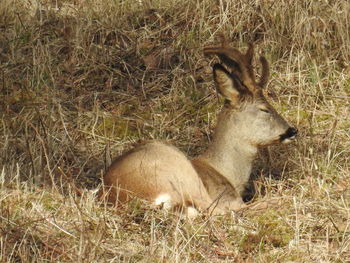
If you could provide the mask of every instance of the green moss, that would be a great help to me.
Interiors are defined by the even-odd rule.
[[[43,205],[45,209],[52,211],[57,209],[61,203],[59,202],[58,202],[57,198],[56,198],[50,194],[46,194],[42,197],[41,202],[42,206]]]
[[[95,132],[97,134],[101,136],[110,137],[124,138],[127,137],[137,137],[139,134],[136,125],[131,125],[131,122],[135,122],[122,117],[116,117],[113,116],[109,117],[104,117],[99,123],[96,127]]]
[[[289,244],[292,239],[294,235],[293,230],[285,221],[278,212],[271,210],[258,217],[251,219],[257,225],[257,230],[253,233],[248,233],[247,235],[243,236],[239,243],[240,249],[243,251],[248,253],[252,251],[265,250],[271,247],[279,248],[280,247],[284,247]]]
[[[35,101],[36,95],[34,91],[26,89],[25,87],[10,87],[12,88],[11,93],[7,94],[4,98],[5,103],[11,104],[12,105],[16,103],[21,103],[22,105],[29,104],[33,103]]]

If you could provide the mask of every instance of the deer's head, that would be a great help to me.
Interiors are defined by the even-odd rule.
[[[222,44],[218,46],[209,46],[204,48],[205,55],[217,55],[226,67],[221,64],[215,64],[213,68],[214,79],[218,90],[226,99],[223,112],[228,116],[226,121],[231,123],[226,123],[225,126],[234,126],[235,136],[239,136],[241,140],[257,146],[264,146],[280,142],[287,143],[294,139],[297,134],[297,130],[289,125],[268,102],[263,94],[263,90],[267,84],[269,76],[269,65],[265,57],[261,56],[260,61],[262,67],[261,78],[256,82],[254,70],[252,63],[254,51],[254,47],[251,43],[246,53],[242,53],[238,50],[231,47],[223,40]]]

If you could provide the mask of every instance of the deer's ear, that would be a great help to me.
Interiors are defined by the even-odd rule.
[[[236,104],[239,100],[240,95],[241,97],[241,92],[242,88],[240,83],[238,77],[233,74],[231,74],[220,64],[215,64],[213,68],[213,72],[214,78],[217,88],[221,94],[222,95],[233,104]]]

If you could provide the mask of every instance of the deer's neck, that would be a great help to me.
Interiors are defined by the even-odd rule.
[[[252,167],[252,164],[256,156],[258,149],[247,142],[240,131],[235,127],[235,116],[223,111],[219,116],[217,126],[215,130],[213,138],[207,150],[201,155],[196,158],[199,159],[209,164],[227,179],[241,195],[244,190],[244,188],[249,179]]]

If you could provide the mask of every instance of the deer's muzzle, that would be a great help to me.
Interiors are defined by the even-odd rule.
[[[285,133],[280,136],[280,141],[283,143],[288,143],[295,139],[297,135],[298,131],[297,129],[290,127],[289,127]]]

